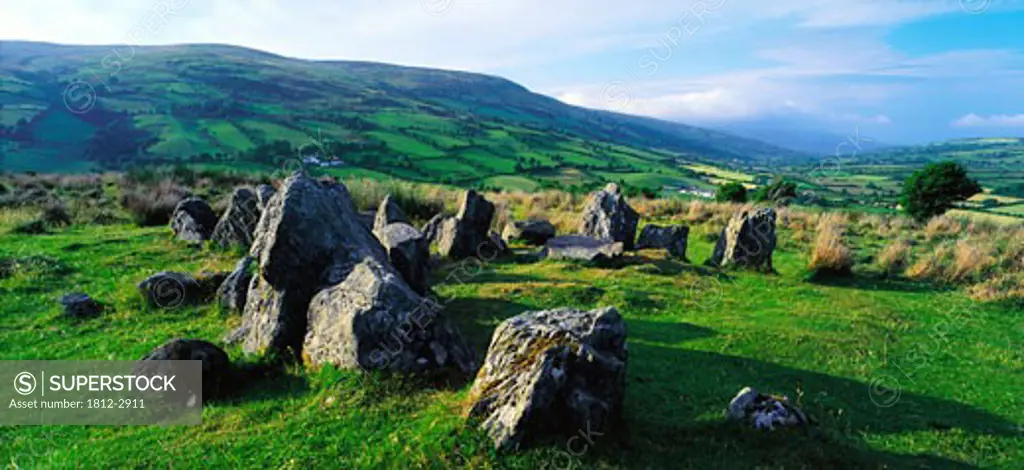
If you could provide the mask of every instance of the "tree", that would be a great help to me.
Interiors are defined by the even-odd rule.
[[[736,182],[730,182],[725,184],[718,186],[715,196],[715,200],[719,202],[726,202],[743,203],[747,202],[747,188],[740,183]]]
[[[965,200],[983,191],[978,182],[969,178],[966,169],[958,163],[950,161],[949,162],[933,163],[914,173],[904,182],[900,202],[907,213],[919,221],[923,221],[944,213],[951,208],[956,202]]]
[[[786,204],[790,200],[796,198],[797,194],[797,187],[795,183],[782,178],[775,180],[772,184],[759,188],[755,194],[754,199],[759,202],[769,201],[781,204]]]

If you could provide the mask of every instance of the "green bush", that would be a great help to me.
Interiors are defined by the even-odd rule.
[[[736,182],[731,182],[718,186],[715,196],[715,200],[718,202],[723,202],[744,203],[748,201],[747,189],[743,184]]]
[[[936,216],[943,214],[953,206],[955,202],[963,201],[982,191],[982,187],[976,181],[969,178],[966,169],[958,163],[950,161],[930,164],[910,176],[903,185],[900,202],[907,213],[919,221],[924,221]]]
[[[772,184],[759,188],[754,195],[755,202],[771,202],[785,205],[791,200],[797,197],[797,187],[795,183],[782,178],[775,180]]]

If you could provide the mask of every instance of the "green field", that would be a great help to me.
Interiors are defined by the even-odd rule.
[[[1024,459],[1024,412],[1019,399],[1024,382],[1019,309],[970,301],[961,291],[895,278],[886,279],[861,266],[853,279],[820,283],[807,280],[807,249],[789,229],[780,229],[774,274],[725,272],[665,259],[660,251],[643,251],[610,268],[559,262],[533,262],[524,255],[496,260],[462,284],[441,282],[456,265],[443,265],[434,275],[436,292],[455,299],[443,313],[458,323],[482,357],[494,327],[505,318],[530,310],[567,306],[589,308],[614,304],[624,315],[628,325],[629,357],[624,423],[567,460],[565,439],[554,439],[515,454],[496,453],[481,432],[465,425],[463,410],[468,384],[430,385],[417,380],[378,376],[373,379],[356,372],[292,367],[243,383],[235,396],[205,405],[201,427],[0,427],[0,461],[15,468],[259,467],[264,468],[868,468],[1017,468]],[[192,273],[232,268],[236,255],[199,251],[172,240],[169,229],[78,225],[50,235],[11,235],[9,229],[29,214],[0,210],[0,259],[19,261],[15,270],[1,278],[0,359],[135,359],[175,336],[216,342],[240,323],[239,317],[210,306],[159,311],[144,307],[134,285],[152,273],[171,269]],[[745,386],[790,396],[818,422],[813,428],[767,433],[724,424],[723,409],[734,394]],[[56,298],[67,291],[86,291],[109,306],[102,318],[76,322],[62,319]],[[703,236],[721,229],[721,225],[694,226],[687,256],[698,264],[710,255],[713,243]],[[860,258],[886,240],[867,233],[856,238]],[[249,365],[257,361],[234,347],[227,349],[236,362]]]

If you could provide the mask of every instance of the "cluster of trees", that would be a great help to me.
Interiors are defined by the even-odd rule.
[[[778,204],[786,204],[797,197],[797,187],[795,183],[783,178],[778,178],[770,184],[760,187],[750,195],[747,189],[743,184],[736,182],[731,182],[718,186],[715,197],[716,201],[723,202],[745,203],[751,200],[758,202],[772,202]]]

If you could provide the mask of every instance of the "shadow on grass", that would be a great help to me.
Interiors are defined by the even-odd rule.
[[[867,383],[779,365],[764,361],[666,345],[713,335],[714,331],[686,324],[674,325],[630,318],[629,322],[630,346],[626,406],[627,431],[624,438],[609,441],[615,451],[598,453],[631,466],[640,464],[628,455],[639,455],[645,466],[667,461],[686,462],[696,468],[749,468],[769,466],[791,468],[881,468],[885,467],[972,468],[969,464],[926,455],[906,456],[869,449],[863,436],[871,435],[960,430],[968,434],[1005,437],[1016,436],[1013,423],[999,416],[957,402],[911,393],[873,388]],[[765,432],[742,428],[724,422],[721,417],[732,396],[748,385],[765,392],[783,394],[795,399],[819,425],[807,428]],[[630,448],[623,454],[623,446]]]
[[[953,288],[940,286],[931,283],[915,281],[895,277],[883,278],[875,275],[854,273],[853,275],[831,275],[822,273],[806,275],[805,281],[823,286],[861,290],[919,293],[935,293],[949,291]]]

